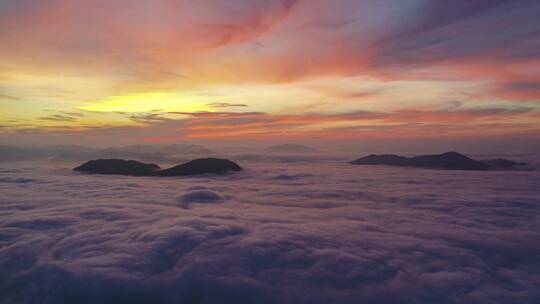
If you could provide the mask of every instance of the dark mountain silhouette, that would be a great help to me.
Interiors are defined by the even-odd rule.
[[[351,162],[352,164],[363,165],[382,165],[382,164],[386,165],[405,166],[408,159],[407,157],[389,154],[379,155],[372,154],[365,157],[356,160]]]
[[[489,165],[483,163],[472,159],[464,155],[460,154],[456,152],[448,152],[443,154],[435,155],[426,155],[414,157],[408,161],[414,166],[421,167],[434,168],[438,168],[454,170],[485,170],[489,169]]]
[[[500,158],[498,159],[491,159],[481,161],[489,165],[492,169],[503,170],[532,170],[532,168],[526,163],[521,162],[517,162],[510,160]]]
[[[309,153],[318,152],[318,150],[307,146],[296,144],[281,144],[283,145],[278,145],[272,146],[266,149],[267,151],[272,152],[284,152],[303,153]]]
[[[369,155],[351,162],[351,164],[360,165],[383,165],[428,168],[452,170],[519,170],[527,167],[527,164],[514,162],[514,161],[503,159],[499,159],[483,161],[478,161],[456,152],[445,152],[447,153],[432,155],[425,155],[413,157],[406,157],[395,155]]]
[[[117,159],[101,159],[88,161],[72,170],[82,172],[93,174],[108,174],[123,175],[146,176],[181,176],[201,174],[222,174],[231,171],[241,171],[242,169],[239,165],[227,159],[207,158],[193,160],[188,162],[168,169],[160,170],[159,166],[155,164],[146,164],[138,161]]]
[[[92,160],[88,161],[72,170],[76,171],[83,172],[94,174],[128,175],[143,176],[152,175],[161,168],[155,164],[148,164],[133,160],[111,159],[99,159],[97,160]]]
[[[170,168],[158,171],[156,175],[163,176],[180,176],[200,174],[221,174],[226,173],[230,171],[241,171],[242,169],[239,165],[231,161],[226,159],[210,158],[203,158],[190,161],[186,163]]]

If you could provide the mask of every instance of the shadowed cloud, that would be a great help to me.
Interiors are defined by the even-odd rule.
[[[0,172],[0,293],[3,301],[21,303],[56,303],[65,301],[80,303],[214,303],[218,302],[245,303],[435,303],[536,303],[539,299],[540,269],[537,225],[539,216],[538,171],[514,173],[437,171],[416,169],[359,167],[315,157],[286,164],[270,158],[243,161],[247,171],[240,175],[172,179],[136,177],[79,175],[38,162],[6,164]]]

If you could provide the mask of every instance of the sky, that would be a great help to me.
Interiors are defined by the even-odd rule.
[[[0,0],[0,141],[5,144],[55,144],[114,145],[140,143],[174,143],[185,142],[254,145],[292,141],[322,146],[373,145],[416,143],[426,147],[437,145],[463,149],[507,149],[530,150],[539,146],[540,137],[540,2],[524,0],[376,0],[229,0],[172,1],[112,0],[79,1],[59,0]]]

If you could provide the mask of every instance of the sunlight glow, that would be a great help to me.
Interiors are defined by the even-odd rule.
[[[79,108],[86,111],[107,112],[149,112],[158,110],[161,111],[176,111],[189,112],[212,111],[212,107],[207,105],[210,101],[201,96],[193,95],[186,95],[169,92],[146,92],[134,94],[111,96],[105,99],[92,102],[90,105]]]

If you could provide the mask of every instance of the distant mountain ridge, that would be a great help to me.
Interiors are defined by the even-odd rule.
[[[440,154],[424,155],[413,157],[407,157],[390,154],[386,154],[380,155],[372,154],[362,158],[355,160],[349,163],[356,165],[385,165],[392,166],[413,167],[439,169],[452,170],[528,170],[533,169],[526,164],[504,159],[483,160],[483,161],[475,160],[459,153],[452,151]]]
[[[71,145],[38,146],[34,147],[30,146],[21,147],[17,146],[0,145],[0,161],[11,161],[31,159],[64,160],[99,159],[137,159],[145,161],[158,162],[174,162],[177,156],[194,155],[202,156],[209,155],[214,152],[201,146],[185,143],[183,144],[166,144],[152,145],[146,144],[111,147],[91,147]]]
[[[302,145],[296,144],[280,144],[282,145],[278,145],[272,146],[267,148],[266,151],[273,152],[284,152],[303,153],[311,153],[320,151],[314,148]]]

